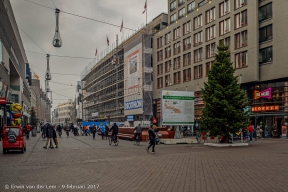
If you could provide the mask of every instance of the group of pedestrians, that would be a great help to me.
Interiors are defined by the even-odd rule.
[[[81,127],[82,133],[87,136],[89,135],[89,137],[91,132],[93,139],[96,139],[96,135],[99,130],[101,133],[102,139],[104,139],[104,137],[108,138],[109,128],[107,124],[105,126],[101,124],[100,126],[97,126],[94,124],[89,127],[87,126],[89,125],[83,125],[85,126]]]
[[[50,144],[49,148],[53,149],[55,144],[55,148],[58,148],[58,141],[56,131],[56,126],[48,123],[47,123],[41,127],[42,133],[42,134],[46,134],[46,144],[43,148],[47,149],[48,145],[49,144]],[[57,128],[58,130],[58,127]]]

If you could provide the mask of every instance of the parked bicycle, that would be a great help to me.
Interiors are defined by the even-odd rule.
[[[113,138],[111,137],[113,136],[109,137],[109,145],[113,144],[112,143],[112,142],[116,145],[114,146],[118,146],[119,142],[118,138],[116,137],[118,136],[114,136]]]

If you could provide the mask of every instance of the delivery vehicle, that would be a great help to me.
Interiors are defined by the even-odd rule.
[[[3,154],[5,154],[9,152],[9,150],[20,150],[23,154],[25,150],[26,152],[26,144],[23,129],[21,126],[4,126],[2,130],[2,140]]]

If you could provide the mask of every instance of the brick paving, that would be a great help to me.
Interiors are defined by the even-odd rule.
[[[156,154],[147,154],[145,150],[148,143],[142,143],[137,147],[130,141],[120,140],[119,146],[109,145],[107,140],[102,140],[98,135],[96,140],[92,140],[92,136],[88,137],[84,136],[66,138],[64,134],[60,141],[60,147],[56,149],[43,149],[45,142],[38,133],[36,137],[32,137],[27,142],[27,150],[23,155],[19,152],[11,152],[7,154],[0,154],[0,191],[111,191],[119,191],[123,192],[130,191],[150,191],[177,192],[188,191],[203,192],[207,191],[216,192],[220,191],[235,192],[241,191],[274,192],[288,192],[288,140],[272,139],[261,139],[247,147],[235,148],[217,148],[207,147],[202,144],[180,145],[156,145]],[[85,187],[85,189],[67,189],[71,185]],[[11,186],[22,186],[26,189],[12,189]],[[95,185],[96,189],[88,189],[88,185]],[[10,190],[5,190],[5,184],[9,184]],[[27,189],[28,185],[35,186],[35,189]],[[45,189],[36,189],[37,185],[41,185]],[[50,186],[55,188],[49,189],[45,186]]]

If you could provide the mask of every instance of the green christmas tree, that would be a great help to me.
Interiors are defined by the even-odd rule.
[[[36,113],[34,107],[32,107],[30,117],[30,124],[32,127],[37,126],[37,125],[39,121],[36,117]]]
[[[242,129],[247,127],[249,122],[248,117],[248,112],[244,110],[248,105],[248,100],[246,96],[244,91],[240,89],[240,84],[238,84],[238,77],[234,75],[235,70],[232,63],[230,61],[230,56],[229,47],[222,45],[217,46],[218,53],[215,57],[215,61],[208,75],[208,82],[204,84],[204,89],[202,89],[203,95],[203,99],[205,102],[205,106],[203,110],[202,123],[202,129],[205,130],[210,131],[210,135],[216,136],[218,135],[223,136],[222,143],[229,143],[229,134],[237,132],[242,128]]]

